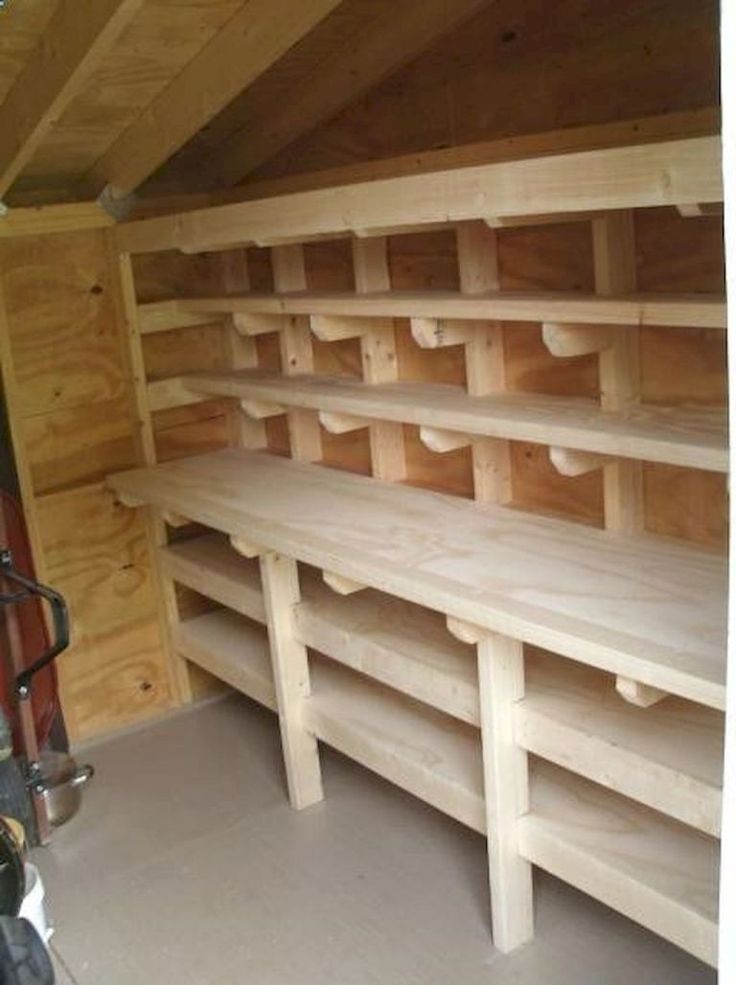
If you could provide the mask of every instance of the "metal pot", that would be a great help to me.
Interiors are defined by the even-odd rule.
[[[50,824],[55,827],[62,825],[77,813],[81,804],[81,789],[95,773],[92,765],[77,766],[76,761],[66,753],[48,751],[41,755],[41,769],[44,799],[46,804]]]

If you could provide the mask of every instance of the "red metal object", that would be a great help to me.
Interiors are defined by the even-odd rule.
[[[17,645],[20,652],[14,656],[5,652],[0,675],[0,705],[12,729],[15,752],[24,752],[20,718],[15,697],[15,679],[20,672],[30,667],[49,645],[49,637],[45,621],[41,599],[30,601],[17,608]],[[7,492],[0,490],[0,542],[12,552],[15,569],[28,578],[35,579],[35,575],[25,523],[20,506]],[[58,686],[55,666],[51,664],[34,677],[31,702],[37,745],[42,748],[47,741],[58,707]],[[8,650],[7,639],[2,639],[3,650]]]

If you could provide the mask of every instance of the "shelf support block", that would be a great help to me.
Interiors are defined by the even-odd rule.
[[[278,314],[256,314],[237,312],[232,314],[232,323],[237,332],[246,337],[250,337],[282,331],[284,327],[285,317]]]
[[[241,401],[241,408],[248,416],[256,420],[261,420],[270,417],[278,416],[287,412],[283,406],[265,401],[245,399]]]
[[[473,338],[475,328],[474,323],[456,319],[432,318],[416,318],[411,319],[411,332],[415,342],[422,348],[434,349],[469,343]]]
[[[549,451],[549,457],[554,467],[559,474],[569,477],[577,477],[602,468],[612,461],[610,456],[555,446],[550,446]]]
[[[605,326],[573,325],[554,323],[544,323],[542,327],[542,336],[545,346],[552,355],[559,358],[568,358],[591,354],[599,353],[611,347],[614,341],[613,333],[609,327]]]
[[[263,552],[263,548],[248,540],[238,536],[234,535],[230,537],[230,543],[234,550],[246,558],[251,559],[260,556]]]
[[[343,413],[326,411],[319,411],[319,418],[320,422],[327,432],[334,434],[341,434],[363,429],[369,427],[371,422],[363,418]]]
[[[323,571],[323,580],[332,590],[341,595],[349,595],[365,589],[365,585],[347,577],[331,572]]]
[[[616,689],[620,696],[629,703],[644,708],[650,707],[668,696],[667,692],[620,675],[616,679]]]
[[[471,446],[472,441],[470,436],[461,432],[457,432],[433,427],[420,426],[420,441],[431,451],[441,454]]]
[[[310,327],[313,334],[320,340],[326,342],[332,342],[361,337],[374,326],[375,320],[357,316],[334,316],[310,315]]]

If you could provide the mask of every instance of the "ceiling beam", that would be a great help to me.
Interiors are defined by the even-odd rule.
[[[244,119],[242,127],[232,140],[224,144],[216,158],[212,157],[206,175],[215,187],[234,185],[259,166],[297,139],[331,118],[385,78],[409,62],[468,17],[488,4],[490,0],[402,0],[396,3],[389,19],[379,17],[368,23],[356,42],[337,49],[289,92],[289,98]]]
[[[31,158],[48,132],[99,65],[102,59],[142,5],[143,0],[60,0],[52,18],[0,108],[0,198],[5,194]]]
[[[238,12],[184,68],[180,73],[115,142],[91,170],[86,179],[98,194],[106,186],[111,187],[115,195],[123,196],[132,192],[206,123],[340,4],[341,0],[248,0]]]

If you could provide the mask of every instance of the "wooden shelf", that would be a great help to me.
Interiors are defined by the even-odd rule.
[[[296,633],[306,645],[363,674],[469,724],[479,725],[477,666],[472,648],[454,639],[447,631],[443,617],[438,613],[370,589],[347,597],[338,595],[318,583],[309,580],[302,584],[306,600],[296,608]]]
[[[517,743],[529,751],[711,835],[720,836],[721,816],[724,721],[721,713],[671,696],[651,708],[639,708],[626,702],[615,690],[613,679],[568,660],[538,651],[526,654],[526,695],[515,707],[515,734]]]
[[[261,583],[258,560],[244,558],[231,547],[226,537],[212,534],[173,544],[158,550],[165,573],[174,580],[207,597],[227,607],[260,623],[266,624],[266,615]]]
[[[519,821],[520,849],[529,860],[708,961],[715,961],[717,874],[717,842],[569,772],[535,759],[531,765],[531,811]],[[480,741],[477,730],[314,653],[310,659],[312,693],[303,707],[307,727],[323,741],[407,791],[481,833],[486,831]],[[177,651],[269,708],[276,710],[266,634],[236,613],[220,609],[178,625],[175,637]],[[550,703],[548,695],[538,693],[539,666],[535,663],[530,673],[530,697],[521,702],[535,709]],[[594,709],[579,702],[566,716],[579,715],[579,731],[585,732]],[[692,757],[681,743],[684,759]]]
[[[467,295],[456,292],[432,291],[420,292],[395,291],[364,294],[305,292],[290,294],[260,294],[180,300],[140,306],[144,331],[165,330],[173,316],[169,305],[174,304],[184,316],[237,314],[286,315],[320,315],[327,316],[428,318],[595,324],[609,325],[726,328],[726,302],[722,295],[696,294],[637,294],[606,297],[593,294],[554,292],[510,292]]]
[[[640,923],[711,964],[717,961],[718,842],[549,764],[535,762],[532,774],[530,814],[520,819],[518,829],[520,851],[528,860]]]
[[[173,644],[179,654],[258,702],[275,711],[276,700],[268,641],[265,631],[243,619],[239,614],[223,608],[182,622],[173,627]]]
[[[199,395],[231,397],[356,416],[365,419],[391,421],[438,428],[476,436],[502,438],[722,472],[728,471],[728,447],[726,411],[700,408],[640,406],[625,413],[607,413],[591,400],[518,393],[507,393],[485,397],[470,397],[461,388],[443,385],[400,383],[370,386],[347,378],[310,376],[281,377],[255,372],[206,372],[180,378],[185,387]]]
[[[354,581],[617,674],[719,709],[724,707],[726,563],[716,555],[646,537],[630,538],[498,507],[480,506],[457,499],[260,453],[228,450],[115,475],[107,481],[128,502],[147,502],[223,532],[239,536]]]
[[[177,248],[189,252],[251,244],[263,246],[338,237],[345,234],[374,235],[410,228],[484,218],[681,205],[723,201],[720,138],[707,136],[620,147],[563,153],[361,182],[201,209],[119,224],[115,233],[120,252],[152,252]]]
[[[304,715],[307,726],[323,741],[402,788],[479,832],[485,832],[485,812],[482,791],[482,769],[479,733],[474,729],[331,662],[314,656],[310,659],[312,695],[305,703]]]
[[[612,679],[578,663],[530,649],[526,655],[526,696],[516,707],[516,739],[523,748],[707,833],[719,837],[721,820],[723,719],[719,712],[672,697],[646,710],[629,705],[617,693]],[[476,727],[480,722],[476,659],[471,647],[448,634],[441,614],[370,589],[345,598],[329,590],[319,578],[302,571],[301,584],[305,600],[296,609],[296,634],[307,646],[375,680]],[[257,564],[238,555],[223,537],[212,535],[185,542],[163,552],[170,576],[235,610],[265,623]],[[179,563],[184,552],[187,564]]]

